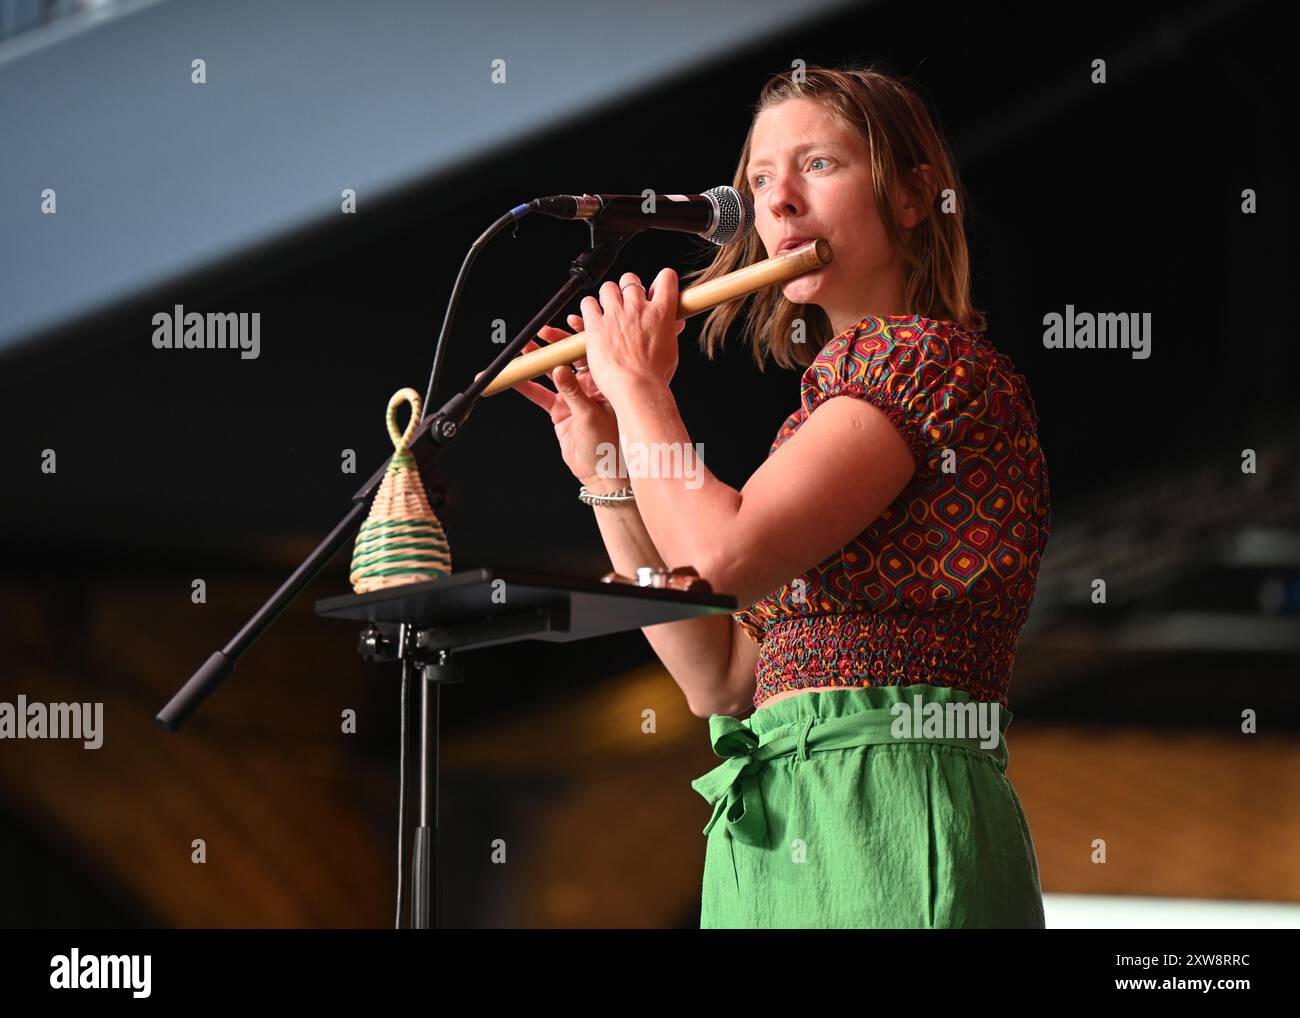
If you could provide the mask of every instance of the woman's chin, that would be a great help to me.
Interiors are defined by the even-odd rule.
[[[783,286],[782,292],[784,297],[792,303],[805,304],[819,304],[818,298],[822,288],[817,280],[808,280],[799,278],[789,282]]]

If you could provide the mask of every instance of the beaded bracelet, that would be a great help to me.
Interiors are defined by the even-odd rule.
[[[580,487],[579,499],[589,505],[598,505],[617,504],[636,501],[632,486],[629,484],[624,487],[607,495],[593,493],[584,485]]]

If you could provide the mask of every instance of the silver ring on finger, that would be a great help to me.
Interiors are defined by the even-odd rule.
[[[573,374],[576,375],[583,373],[589,370],[587,366],[574,366],[572,369]]]
[[[629,287],[637,287],[643,290],[644,293],[645,287],[641,284],[625,284],[620,288],[620,292],[624,291]]]

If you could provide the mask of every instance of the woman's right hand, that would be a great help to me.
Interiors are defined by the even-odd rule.
[[[549,375],[558,390],[553,392],[537,382],[525,380],[510,386],[549,413],[565,464],[579,481],[597,493],[609,493],[627,484],[626,472],[613,476],[620,466],[617,421],[612,407],[596,386],[589,370],[576,375],[569,365],[559,365]],[[544,326],[537,334],[549,343],[566,338],[572,334],[557,327]],[[581,331],[584,322],[580,314],[567,315],[567,321],[575,331]],[[540,346],[531,340],[520,353],[528,353]],[[573,367],[586,367],[586,358],[579,358]],[[611,475],[601,477],[602,471]]]

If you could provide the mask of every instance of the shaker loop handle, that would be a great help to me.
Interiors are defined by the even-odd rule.
[[[409,386],[396,392],[391,398],[388,404],[386,418],[388,432],[398,455],[408,451],[410,442],[419,423],[421,412],[421,399],[417,391]],[[399,433],[396,423],[396,410],[403,402],[411,404],[411,416],[404,431]]]

